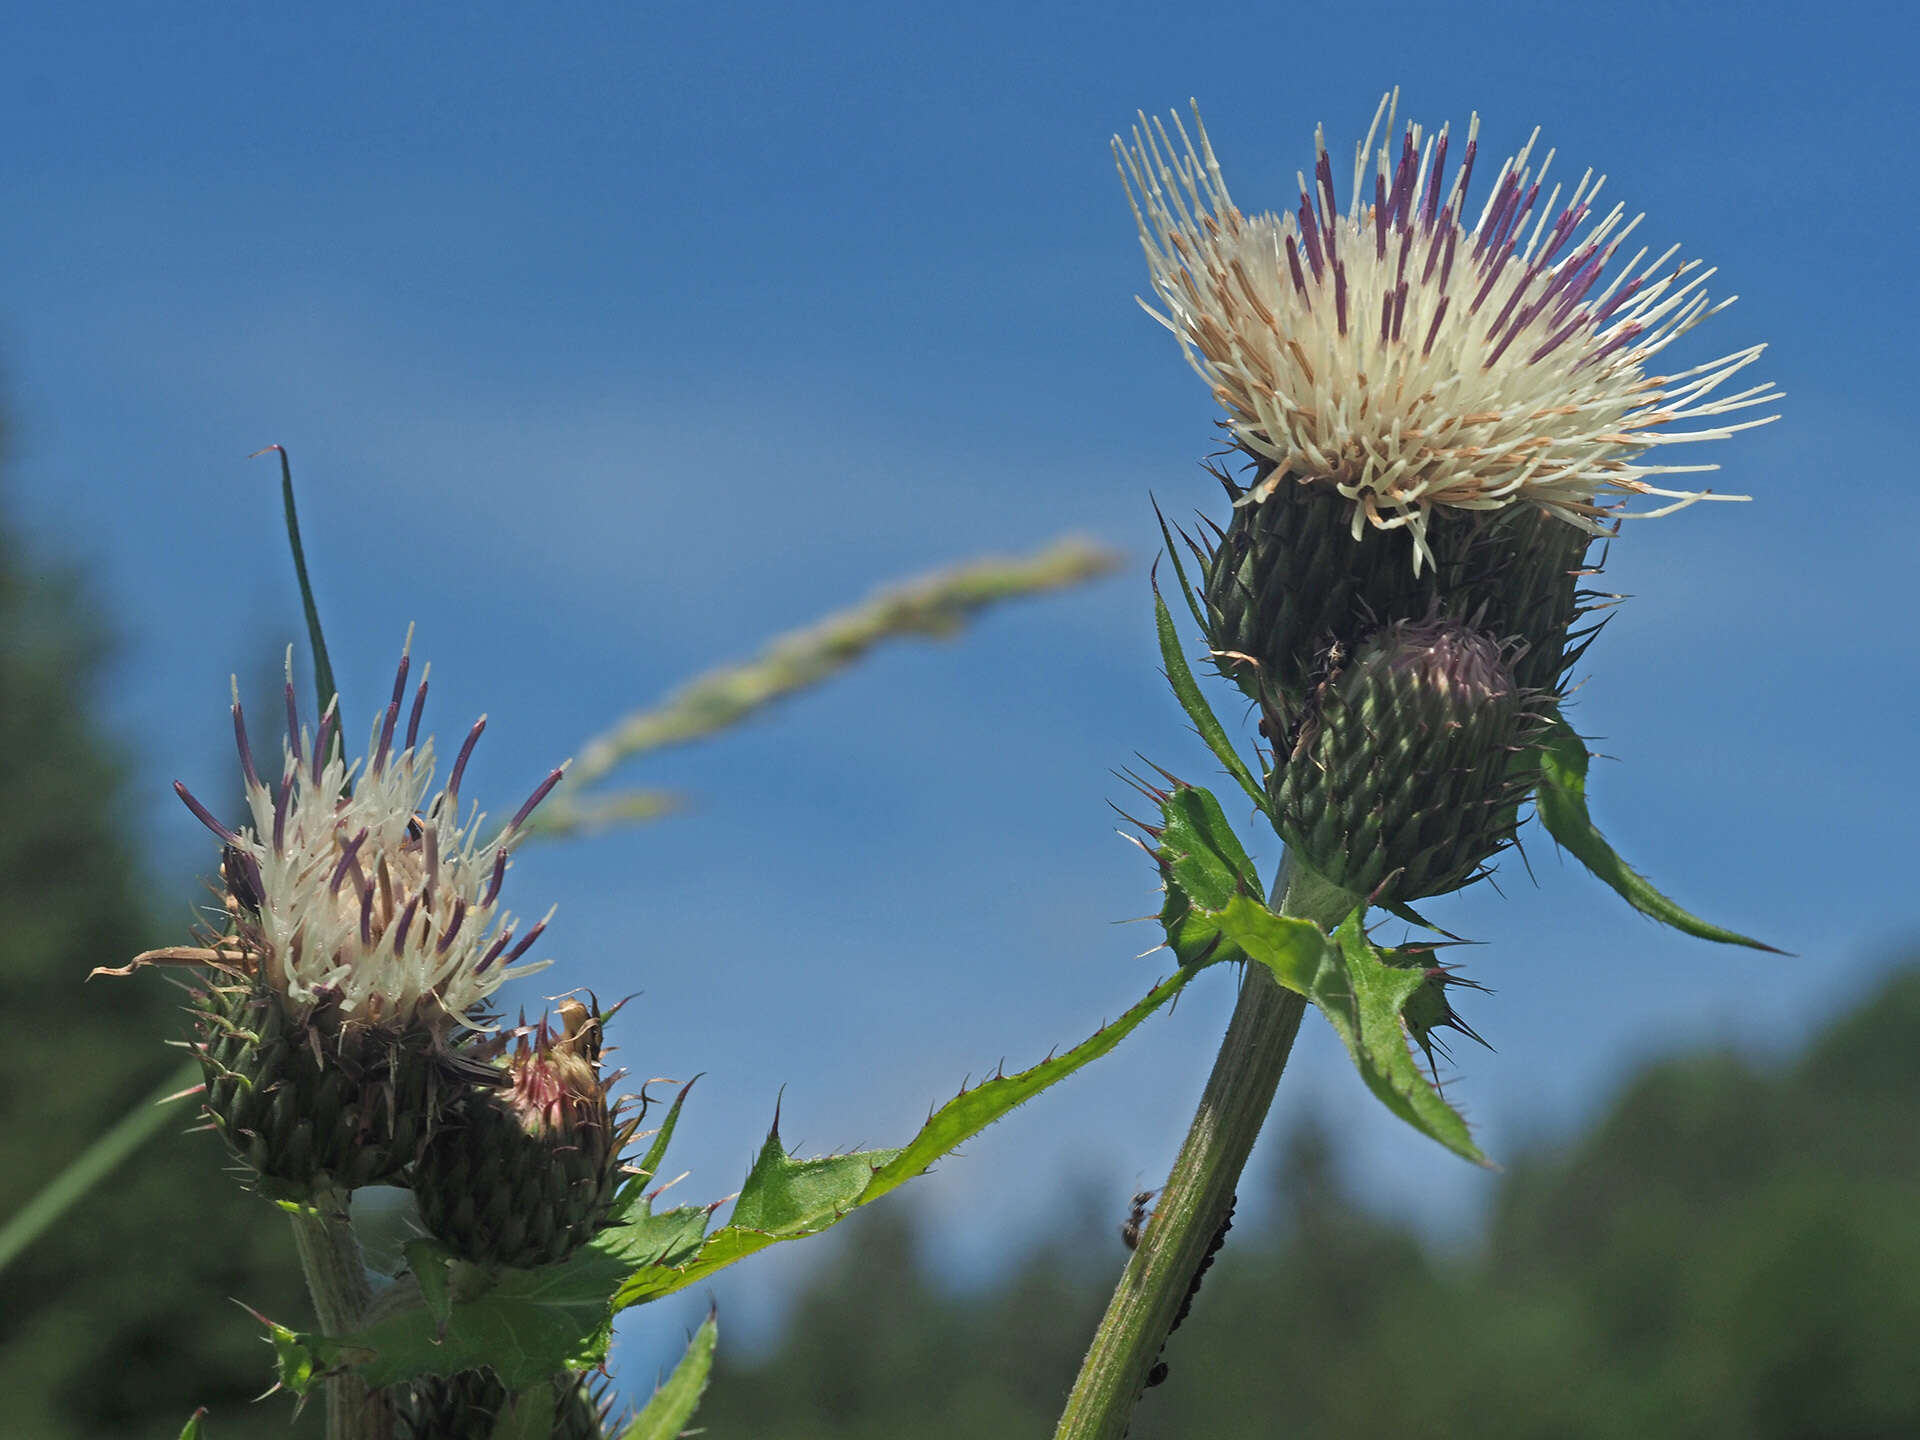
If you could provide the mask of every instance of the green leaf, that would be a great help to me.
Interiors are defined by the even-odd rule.
[[[1243,956],[1266,966],[1281,985],[1321,1005],[1330,974],[1337,976],[1341,968],[1339,953],[1325,932],[1309,920],[1278,915],[1255,897],[1239,894],[1211,918],[1225,937]]]
[[[1332,1022],[1369,1088],[1394,1114],[1463,1157],[1491,1169],[1489,1161],[1473,1141],[1463,1118],[1449,1105],[1413,1059],[1402,1014],[1430,983],[1424,965],[1392,965],[1368,942],[1363,925],[1363,911],[1358,909],[1334,932],[1342,965],[1321,974],[1313,999]]]
[[[306,562],[297,514],[289,457],[283,446],[275,444],[255,453],[255,457],[271,452],[278,454],[282,477],[284,521],[302,601],[314,665],[317,694],[316,708],[321,714],[339,697]],[[335,721],[334,742],[336,747],[343,744],[344,710]]]
[[[180,1433],[179,1440],[205,1440],[205,1434],[202,1423],[207,1413],[206,1407],[201,1407],[190,1418]]]
[[[1205,789],[1176,783],[1171,791],[1159,796],[1162,823],[1153,853],[1165,872],[1166,898],[1159,916],[1169,947],[1184,967],[1195,968],[1216,962],[1244,960],[1246,956],[1224,938],[1214,913],[1223,909],[1237,896],[1259,893],[1261,888],[1254,864],[1241,847],[1216,799]]]
[[[1161,654],[1170,686],[1201,738],[1252,800],[1259,812],[1271,816],[1271,803],[1264,789],[1235,750],[1224,728],[1205,700],[1181,650],[1181,643],[1171,615],[1155,586],[1156,624]]]
[[[1556,717],[1537,753],[1542,773],[1536,796],[1536,812],[1551,837],[1635,908],[1660,922],[1699,938],[1780,953],[1775,947],[1697,918],[1666,897],[1623,861],[1595,827],[1589,815],[1586,797],[1586,779],[1590,755],[1582,741],[1563,718]]]
[[[656,1179],[681,1113],[684,1102],[693,1086],[702,1076],[696,1074],[677,1094],[664,1120],[654,1136],[648,1150],[639,1165],[636,1180],[642,1187]]]
[[[780,1242],[819,1233],[913,1177],[1026,1100],[1104,1054],[1182,989],[1192,972],[1184,969],[1160,984],[1122,1016],[1068,1052],[1013,1075],[997,1075],[939,1107],[907,1148],[814,1158],[788,1156],[775,1128],[759,1152],[727,1225],[709,1234],[706,1227],[717,1205],[652,1212],[650,1197],[631,1188],[623,1194],[616,1221],[560,1265],[493,1273],[447,1258],[443,1249],[426,1241],[408,1250],[419,1267],[410,1297],[389,1304],[379,1320],[345,1337],[324,1337],[271,1326],[282,1384],[302,1395],[344,1366],[375,1387],[490,1365],[511,1390],[525,1390],[557,1372],[590,1369],[605,1358],[615,1312],[686,1288],[731,1263]],[[657,1137],[649,1156],[657,1163],[664,1145]]]
[[[1392,963],[1369,943],[1363,928],[1364,906],[1357,907],[1331,938],[1309,921],[1278,915],[1250,896],[1238,896],[1215,917],[1222,932],[1251,959],[1266,966],[1281,985],[1306,997],[1327,1016],[1369,1088],[1395,1115],[1467,1159],[1486,1166],[1489,1162],[1472,1140],[1464,1119],[1448,1104],[1412,1058],[1405,1012],[1416,999],[1430,1003],[1432,982],[1423,956],[1394,956],[1402,963]]]
[[[453,1301],[440,1321],[417,1293],[412,1304],[397,1304],[373,1324],[340,1338],[274,1330],[283,1384],[303,1395],[326,1374],[345,1365],[376,1389],[427,1375],[449,1375],[490,1365],[510,1390],[525,1390],[563,1370],[579,1371],[603,1361],[612,1329],[608,1299],[628,1269],[620,1257],[589,1244],[561,1264],[530,1269],[507,1269],[490,1276],[476,1267],[456,1263],[451,1266]]]
[[[1185,969],[1164,981],[1120,1017],[1071,1050],[1013,1075],[1000,1074],[958,1095],[934,1113],[908,1147],[799,1161],[786,1154],[775,1131],[764,1145],[729,1224],[707,1236],[692,1255],[665,1259],[632,1272],[613,1297],[616,1311],[655,1300],[693,1285],[720,1269],[776,1243],[821,1233],[849,1214],[921,1174],[935,1162],[1028,1099],[1105,1054],[1183,987],[1193,972]],[[589,1248],[620,1244],[617,1229],[597,1238]]]
[[[717,1341],[717,1320],[711,1309],[672,1374],[654,1393],[649,1402],[622,1434],[619,1440],[675,1440],[691,1420],[707,1385]]]

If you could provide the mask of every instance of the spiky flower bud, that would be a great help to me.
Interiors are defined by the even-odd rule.
[[[411,1180],[422,1218],[431,1233],[462,1258],[481,1264],[523,1267],[557,1263],[598,1232],[607,1216],[623,1176],[621,1154],[639,1121],[617,1117],[607,1092],[618,1076],[602,1077],[599,1064],[601,1019],[576,1000],[561,1005],[562,1029],[557,1035],[543,1019],[531,1036],[523,1034],[501,1066],[497,1084],[469,1086],[424,1150]]]
[[[1325,684],[1291,754],[1269,781],[1279,830],[1301,860],[1338,888],[1387,901],[1409,901],[1459,888],[1480,874],[1486,861],[1511,841],[1529,781],[1515,763],[1540,721],[1496,642],[1485,634],[1448,620],[1396,622],[1365,643],[1349,664]]]
[[[313,734],[300,725],[290,667],[286,691],[288,732],[278,773],[262,776],[255,763],[236,691],[232,714],[252,825],[230,830],[183,787],[175,786],[192,811],[222,840],[227,929],[200,946],[155,951],[133,962],[202,966],[210,977],[197,995],[208,1118],[271,1192],[301,1199],[323,1181],[349,1189],[393,1177],[413,1160],[431,1133],[441,1105],[473,1064],[459,1053],[460,1041],[488,1027],[487,1000],[505,980],[543,968],[548,961],[516,965],[547,923],[525,931],[498,903],[512,845],[534,807],[561,777],[556,770],[499,833],[483,842],[481,813],[460,819],[460,781],[485,721],[475,724],[443,790],[428,799],[434,771],[433,741],[418,734],[428,683],[418,684],[403,735],[397,733],[411,662],[403,652],[391,701],[374,720],[366,762],[347,762],[330,705]]]

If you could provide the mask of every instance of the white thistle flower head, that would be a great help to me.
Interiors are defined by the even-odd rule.
[[[473,725],[443,789],[429,797],[435,766],[432,738],[418,734],[428,686],[424,670],[402,734],[397,732],[411,667],[404,650],[390,702],[375,719],[365,761],[348,762],[338,741],[335,707],[330,705],[311,735],[300,722],[288,655],[287,732],[279,773],[269,778],[256,769],[236,686],[232,714],[252,825],[231,831],[179,784],[180,797],[226,845],[223,867],[240,930],[241,952],[260,980],[299,1007],[330,1001],[346,1024],[487,1028],[486,1000],[506,980],[545,969],[550,960],[516,964],[540,936],[553,912],[516,939],[517,921],[498,904],[511,849],[535,807],[559,782],[565,767],[552,771],[502,830],[482,841],[483,814],[476,808],[460,818],[460,785],[486,718]]]
[[[1647,364],[1677,338],[1733,301],[1709,302],[1698,261],[1676,261],[1677,245],[1650,259],[1644,246],[1616,269],[1614,261],[1641,221],[1616,204],[1590,224],[1605,178],[1586,172],[1562,205],[1559,184],[1538,204],[1553,152],[1531,170],[1535,136],[1502,166],[1472,228],[1464,223],[1477,147],[1477,114],[1453,176],[1447,174],[1451,134],[1408,124],[1397,154],[1390,152],[1398,90],[1383,99],[1354,163],[1350,209],[1341,214],[1323,131],[1317,131],[1314,177],[1299,176],[1298,214],[1245,216],[1233,203],[1195,104],[1195,142],[1176,115],[1172,130],[1142,114],[1129,144],[1113,142],[1161,309],[1140,302],[1171,331],[1222,407],[1235,442],[1260,463],[1261,478],[1238,502],[1257,505],[1287,480],[1330,488],[1353,503],[1353,530],[1407,528],[1413,536],[1415,571],[1432,558],[1424,533],[1433,506],[1487,510],[1527,501],[1592,534],[1612,533],[1630,496],[1661,496],[1676,503],[1637,514],[1657,516],[1702,499],[1748,498],[1657,488],[1648,478],[1718,467],[1653,463],[1660,447],[1721,438],[1778,417],[1719,420],[1780,398],[1770,384],[1721,393],[1765,348],[1758,344],[1673,374],[1647,374]]]

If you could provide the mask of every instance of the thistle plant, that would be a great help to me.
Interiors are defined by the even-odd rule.
[[[1165,939],[1186,974],[1226,960],[1242,967],[1238,1004],[1193,1124],[1088,1353],[1057,1433],[1075,1440],[1123,1435],[1136,1397],[1167,1374],[1161,1348],[1188,1309],[1230,1221],[1235,1189],[1309,1003],[1335,1026],[1367,1084],[1393,1112],[1470,1160],[1485,1161],[1466,1126],[1412,1056],[1433,1057],[1440,1028],[1468,1030],[1449,994],[1469,981],[1434,957],[1445,938],[1378,948],[1368,922],[1374,908],[1425,928],[1412,903],[1470,886],[1516,838],[1530,804],[1549,834],[1646,914],[1706,939],[1758,944],[1689,916],[1622,863],[1591,824],[1584,799],[1587,751],[1563,715],[1568,673],[1599,629],[1594,542],[1636,519],[1727,496],[1655,483],[1708,465],[1665,463],[1666,446],[1716,440],[1776,417],[1746,413],[1776,398],[1771,385],[1731,385],[1762,351],[1757,344],[1671,374],[1652,373],[1654,357],[1731,301],[1710,301],[1699,262],[1627,247],[1641,219],[1599,204],[1604,176],[1543,192],[1553,155],[1533,163],[1535,138],[1501,166],[1470,224],[1478,117],[1463,139],[1409,124],[1394,142],[1397,93],[1383,101],[1355,158],[1343,211],[1323,131],[1292,211],[1248,216],[1234,204],[1204,125],[1147,120],[1113,145],[1147,262],[1154,299],[1141,303],[1174,337],[1223,410],[1230,460],[1211,466],[1230,507],[1190,536],[1161,523],[1171,566],[1212,668],[1254,703],[1262,743],[1251,765],[1237,753],[1194,679],[1168,607],[1155,596],[1167,678],[1200,735],[1286,846],[1278,875],[1264,885],[1210,793],[1169,776],[1139,786],[1160,813],[1139,825],[1165,883]]]
[[[660,709],[631,716],[585,746],[583,766],[552,768],[502,826],[465,795],[466,771],[486,721],[474,723],[444,773],[425,720],[428,674],[414,675],[410,631],[388,699],[373,713],[363,752],[350,753],[281,452],[286,519],[313,649],[315,701],[302,698],[289,655],[278,757],[257,748],[235,684],[230,709],[245,815],[231,822],[180,785],[178,795],[211,833],[217,903],[193,943],[146,952],[108,975],[161,966],[185,973],[196,1098],[205,1127],[221,1136],[241,1181],[289,1214],[317,1323],[258,1315],[277,1356],[277,1384],[301,1399],[323,1394],[331,1439],[629,1440],[678,1434],[695,1411],[717,1339],[710,1315],[674,1372],[636,1416],[613,1415],[604,1367],[616,1315],[684,1289],[770,1245],[819,1234],[900,1186],[1027,1099],[1106,1053],[1179,990],[1182,980],[1163,982],[1113,1024],[1029,1069],[961,1087],[904,1147],[813,1157],[790,1155],[774,1123],[737,1192],[719,1201],[660,1207],[662,1166],[692,1084],[681,1085],[649,1131],[656,1096],[611,1066],[611,1025],[627,1015],[564,985],[564,959],[539,953],[554,912],[529,925],[506,907],[514,853],[526,842],[669,811],[668,792],[586,792],[628,755],[709,734],[836,672],[891,634],[948,634],[985,604],[1090,578],[1113,567],[1112,555],[1072,541],[1024,561],[981,561],[921,580],[777,640],[761,658],[700,677]],[[355,1196],[375,1185],[407,1191],[413,1228],[396,1264],[372,1269],[353,1219]],[[112,1163],[87,1161],[83,1174],[0,1239],[0,1263]],[[509,1001],[544,1000],[533,1021],[504,1019]],[[101,1143],[121,1155],[139,1136],[118,1130]],[[543,974],[558,992],[528,996],[527,981]]]

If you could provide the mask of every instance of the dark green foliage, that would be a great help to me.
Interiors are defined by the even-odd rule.
[[[85,983],[90,968],[122,964],[139,950],[179,940],[178,924],[156,925],[145,908],[119,767],[88,718],[89,690],[104,647],[72,579],[39,575],[8,533],[0,532],[0,881],[0,1013],[8,1017],[5,1084],[0,1086],[0,1214],[11,1215],[104,1129],[145,1098],[181,1060],[163,1041],[185,1035],[184,994],[159,975]],[[225,1440],[257,1435],[319,1434],[317,1412],[289,1431],[284,1400],[247,1408],[261,1389],[267,1353],[231,1296],[280,1314],[303,1314],[305,1303],[283,1217],[236,1185],[214,1136],[182,1134],[195,1120],[191,1101],[177,1105],[178,1119],[17,1259],[0,1283],[0,1431],[11,1440],[173,1440],[196,1405],[211,1405],[210,1432]]]
[[[1430,1250],[1403,1228],[1377,1220],[1341,1185],[1329,1143],[1312,1128],[1295,1130],[1277,1161],[1279,1194],[1264,1226],[1242,1215],[1189,1320],[1166,1350],[1172,1373],[1135,1412],[1132,1440],[1415,1436],[1470,1440],[1886,1440],[1920,1433],[1920,1370],[1911,1361],[1920,1322],[1920,1138],[1911,1097],[1920,1091],[1920,968],[1901,973],[1788,1067],[1768,1072],[1724,1053],[1678,1059],[1647,1070],[1588,1134],[1564,1150],[1525,1158],[1503,1181],[1485,1245],[1460,1257]],[[760,1362],[724,1356],[699,1418],[710,1440],[962,1440],[1049,1435],[1105,1292],[1126,1257],[1115,1232],[1127,1197],[1111,1196],[1109,1224],[1016,1262],[1008,1279],[982,1293],[955,1298],[931,1282],[900,1216],[873,1216],[797,1303],[779,1348]]]

